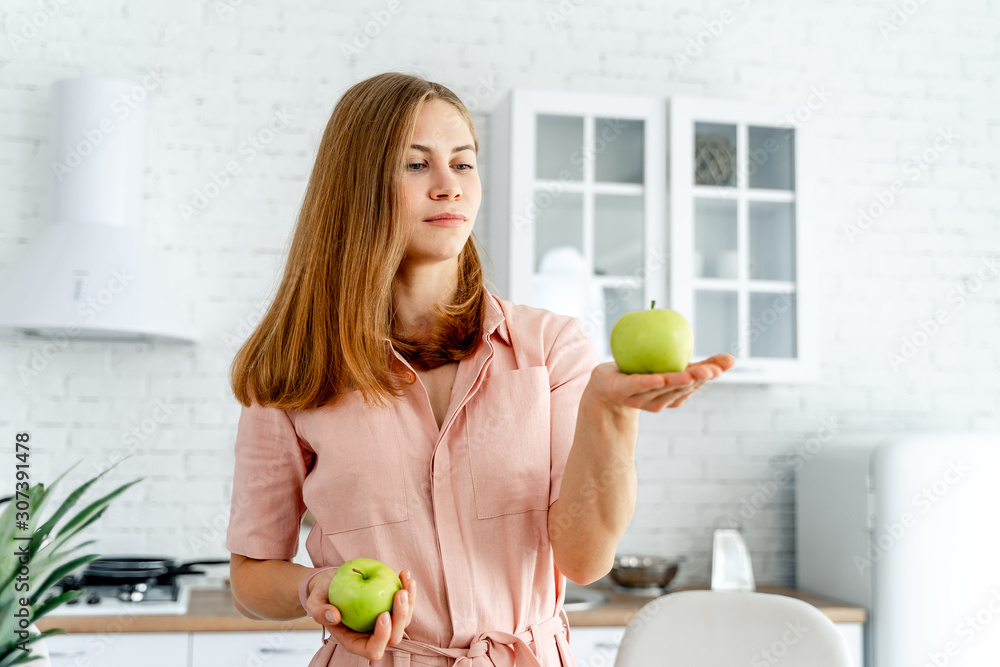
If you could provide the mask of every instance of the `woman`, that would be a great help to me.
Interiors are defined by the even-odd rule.
[[[337,104],[322,139],[275,301],[233,362],[231,386],[243,407],[238,427],[231,521],[227,538],[234,603],[251,618],[290,619],[308,615],[324,626],[323,642],[310,667],[356,664],[358,660],[447,665],[464,656],[474,664],[572,665],[561,607],[566,577],[583,585],[606,575],[634,510],[636,481],[633,457],[640,411],[680,406],[700,385],[732,366],[732,356],[721,355],[668,375],[624,375],[612,363],[600,364],[580,320],[500,300],[486,289],[472,231],[481,201],[475,129],[464,104],[446,87],[401,73],[385,73],[352,86]],[[399,573],[403,588],[370,635],[347,630],[325,595],[337,565],[358,556],[382,560]],[[317,521],[306,542],[315,569],[293,563],[301,517],[308,507]]]

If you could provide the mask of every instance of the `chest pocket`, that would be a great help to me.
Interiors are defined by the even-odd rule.
[[[470,466],[473,484],[477,517],[483,519],[509,514],[548,509],[550,478],[550,397],[548,371],[544,365],[508,371],[487,379],[477,393],[476,399],[466,406]]]
[[[322,439],[314,445],[318,456],[315,468],[303,486],[303,499],[313,512],[324,533],[334,534],[407,520],[406,488],[400,448],[404,445],[397,423],[390,408],[377,409],[360,407],[360,392],[354,392],[344,397],[342,404],[329,409],[331,413],[322,417],[324,424]]]

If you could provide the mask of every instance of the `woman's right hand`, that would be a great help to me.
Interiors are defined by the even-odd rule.
[[[353,631],[340,623],[341,617],[339,610],[329,603],[328,596],[329,585],[336,571],[330,570],[318,574],[310,581],[306,607],[309,616],[325,627],[339,644],[348,651],[371,661],[377,661],[383,657],[386,647],[398,645],[402,639],[404,631],[411,621],[417,594],[416,582],[410,575],[410,570],[403,570],[400,574],[400,579],[403,589],[395,593],[392,614],[385,612],[378,617],[373,633],[361,633]]]

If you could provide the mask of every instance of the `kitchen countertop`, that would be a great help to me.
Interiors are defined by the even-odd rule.
[[[169,632],[183,633],[197,632],[278,631],[284,630],[319,631],[321,626],[308,617],[285,621],[265,621],[249,619],[234,608],[229,587],[192,588],[188,614],[178,615],[59,616],[57,611],[39,620],[36,625],[43,631],[52,628],[61,628],[70,633]],[[655,598],[619,593],[602,580],[584,588],[607,593],[608,602],[588,610],[567,612],[571,627],[598,626],[625,626],[638,609]],[[797,598],[814,605],[835,622],[865,623],[866,609],[845,603],[779,586],[762,584],[757,587],[758,592],[781,594]],[[671,587],[671,592],[696,589],[707,589],[708,585],[682,585]]]
[[[615,591],[613,587],[602,580],[583,588],[590,590],[598,590],[608,595],[608,602],[591,609],[567,613],[571,626],[624,626],[641,607],[656,598],[652,596],[643,596]],[[757,592],[783,595],[799,599],[815,606],[835,623],[864,623],[866,619],[866,609],[843,602],[778,585],[757,584]],[[678,592],[686,590],[708,590],[708,583],[701,585],[675,585],[670,587],[670,592]]]

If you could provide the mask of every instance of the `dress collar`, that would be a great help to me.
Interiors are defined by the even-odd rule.
[[[508,325],[498,298],[487,290],[487,306],[484,318],[484,335],[488,336],[496,331],[504,342],[510,346],[510,339]]]

